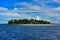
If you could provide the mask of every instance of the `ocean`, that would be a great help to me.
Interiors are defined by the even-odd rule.
[[[60,40],[60,26],[28,26],[16,25],[6,25],[0,24],[0,40]]]

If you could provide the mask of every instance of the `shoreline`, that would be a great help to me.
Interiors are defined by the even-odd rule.
[[[20,25],[27,26],[54,26],[51,24],[22,24]]]
[[[17,25],[22,26],[60,26],[60,24],[0,24],[1,25],[16,25],[19,26]]]
[[[60,26],[57,24],[13,24],[11,25],[16,25],[27,26]]]

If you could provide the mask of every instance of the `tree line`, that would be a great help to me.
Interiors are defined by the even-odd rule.
[[[9,24],[50,24],[50,22],[42,20],[38,20],[30,19],[31,20],[26,19],[22,19],[16,20],[17,19],[13,20],[9,20],[8,23]]]

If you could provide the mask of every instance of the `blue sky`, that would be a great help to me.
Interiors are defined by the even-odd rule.
[[[34,19],[38,16],[42,21],[42,19],[45,20],[50,21],[52,23],[60,23],[60,0],[0,0],[0,24],[3,24],[8,22],[9,20],[14,19]]]

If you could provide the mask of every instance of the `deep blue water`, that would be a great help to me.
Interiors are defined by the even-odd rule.
[[[60,26],[26,26],[14,25],[0,25],[0,40],[60,40]]]

